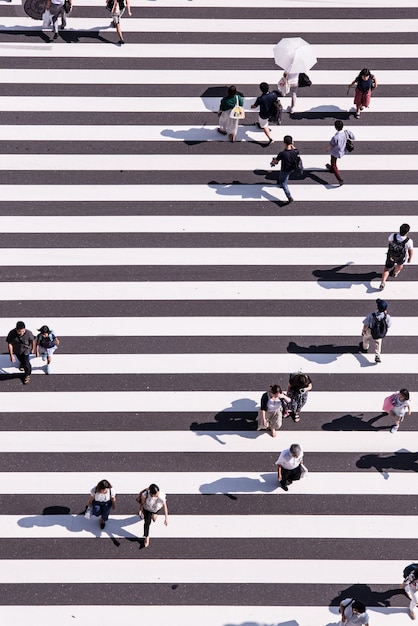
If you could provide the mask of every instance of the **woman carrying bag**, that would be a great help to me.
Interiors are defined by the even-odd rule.
[[[149,547],[149,530],[151,521],[156,522],[158,518],[158,512],[163,509],[165,517],[164,524],[168,526],[168,511],[166,501],[166,495],[159,488],[156,484],[151,484],[148,488],[139,493],[136,499],[139,504],[139,509],[138,514],[141,519],[144,519],[144,547]]]
[[[236,86],[233,85],[228,88],[227,96],[223,97],[218,110],[219,124],[218,132],[223,135],[228,135],[230,141],[233,142],[235,141],[238,128],[239,119],[243,119],[245,115],[243,107],[244,105],[244,100],[242,95],[238,94]]]

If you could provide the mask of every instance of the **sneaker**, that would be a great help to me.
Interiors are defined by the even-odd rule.
[[[398,431],[399,427],[398,425],[394,425],[391,429],[390,431],[392,434]]]
[[[42,356],[42,361],[46,361],[47,359],[47,354],[43,353]]]
[[[332,171],[331,165],[327,163],[325,166],[326,167],[328,171]]]
[[[280,484],[283,490],[287,492],[288,491],[288,487],[284,482],[280,482]]]
[[[344,182],[343,180],[339,180],[338,183],[339,181],[339,186],[343,186]]]
[[[118,43],[119,45],[123,45],[125,43],[123,39],[120,39]]]
[[[359,341],[359,348],[360,352],[364,354],[368,352],[368,350],[364,349],[362,340],[360,343]]]
[[[54,33],[53,40],[56,40],[58,37],[58,33]]]
[[[385,287],[385,283],[383,282],[382,281],[379,287],[379,290],[382,291]]]
[[[375,362],[377,363],[381,363],[381,359],[380,356],[376,355],[375,358]]]
[[[45,368],[45,372],[48,376],[50,373],[50,365],[47,364]]]
[[[294,200],[292,197],[289,197],[288,200],[288,204],[292,203]]]

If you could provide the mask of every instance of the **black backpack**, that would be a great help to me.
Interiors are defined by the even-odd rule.
[[[373,339],[378,339],[383,338],[386,336],[388,329],[387,321],[386,317],[386,313],[384,313],[384,317],[382,319],[378,319],[375,313],[373,313],[373,323],[371,327],[371,334]]]
[[[402,263],[405,257],[405,246],[409,240],[409,236],[403,241],[397,241],[397,234],[394,235],[394,240],[389,243],[388,253],[389,251],[389,258],[394,262],[398,264]]]
[[[306,73],[299,73],[298,78],[298,87],[302,88],[305,87],[309,87],[313,84]]]

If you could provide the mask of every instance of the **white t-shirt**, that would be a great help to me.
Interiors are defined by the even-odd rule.
[[[280,398],[273,398],[269,395],[268,397],[267,408],[268,411],[275,411],[281,408],[282,408],[282,403]]]
[[[160,490],[157,497],[152,497],[147,489],[147,496],[144,503],[144,508],[149,511],[153,513],[157,513],[162,507],[166,501],[166,494]]]
[[[296,457],[292,456],[289,449],[284,449],[280,454],[275,464],[280,466],[286,469],[292,470],[299,466],[303,460],[303,451],[301,448],[300,454]]]
[[[106,493],[101,493],[103,492],[96,491],[96,487],[93,487],[91,491],[91,496],[93,496],[96,501],[101,502],[106,502],[115,497],[115,493],[113,489],[114,488],[107,489]]]
[[[344,622],[345,626],[350,626],[353,624],[369,624],[369,617],[367,612],[360,614],[354,614],[352,610],[351,604],[354,598],[348,598],[340,603],[345,607],[344,611],[344,615],[348,621]]]
[[[408,236],[409,235],[402,236],[398,233],[392,233],[388,238],[388,242],[390,243],[394,241],[396,234],[396,241],[399,243],[403,242]],[[409,240],[405,245],[405,253],[406,255],[408,251],[413,249],[413,241],[410,237]]]

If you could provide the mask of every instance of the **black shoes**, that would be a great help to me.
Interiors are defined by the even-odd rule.
[[[363,343],[361,342],[360,341],[359,346],[360,352],[366,354],[364,353],[368,353],[366,352],[368,351],[363,348]]]

